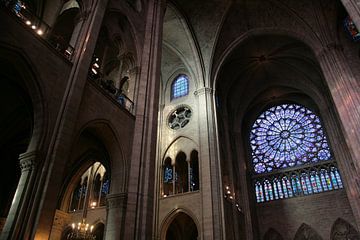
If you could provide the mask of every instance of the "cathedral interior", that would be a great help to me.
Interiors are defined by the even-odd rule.
[[[360,30],[360,0],[196,0],[0,0],[0,107],[0,157],[1,161],[0,202],[0,239],[65,240],[69,239],[146,240],[360,240]]]

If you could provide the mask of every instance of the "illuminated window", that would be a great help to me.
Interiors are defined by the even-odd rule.
[[[255,120],[250,133],[250,141],[253,171],[255,176],[254,187],[257,202],[261,202],[307,195],[343,188],[343,184],[339,172],[333,159],[329,145],[319,117],[310,110],[302,106],[295,104],[282,104],[270,108],[265,111]]]
[[[185,75],[180,75],[173,81],[171,89],[171,99],[173,99],[181,97],[188,95],[189,89],[189,81],[187,76]]]

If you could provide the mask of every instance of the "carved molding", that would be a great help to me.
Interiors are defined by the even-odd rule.
[[[37,152],[25,152],[27,153],[20,154],[19,159],[20,163],[20,167],[22,171],[27,171],[33,169],[35,166],[36,161],[36,157],[38,156]]]
[[[212,94],[214,92],[212,88],[205,87],[200,89],[199,89],[194,92],[195,97],[196,96],[199,96],[205,94]]]

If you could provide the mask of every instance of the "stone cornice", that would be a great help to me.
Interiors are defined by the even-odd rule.
[[[195,96],[199,96],[205,94],[212,94],[214,92],[212,88],[204,87],[205,88],[201,88],[195,91],[194,94]]]

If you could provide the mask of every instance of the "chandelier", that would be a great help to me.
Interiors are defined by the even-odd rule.
[[[96,238],[96,236],[92,233],[94,226],[87,223],[85,217],[84,219],[83,217],[82,222],[74,223],[71,224],[72,229],[70,233],[67,235],[67,239],[72,240],[95,240]]]

